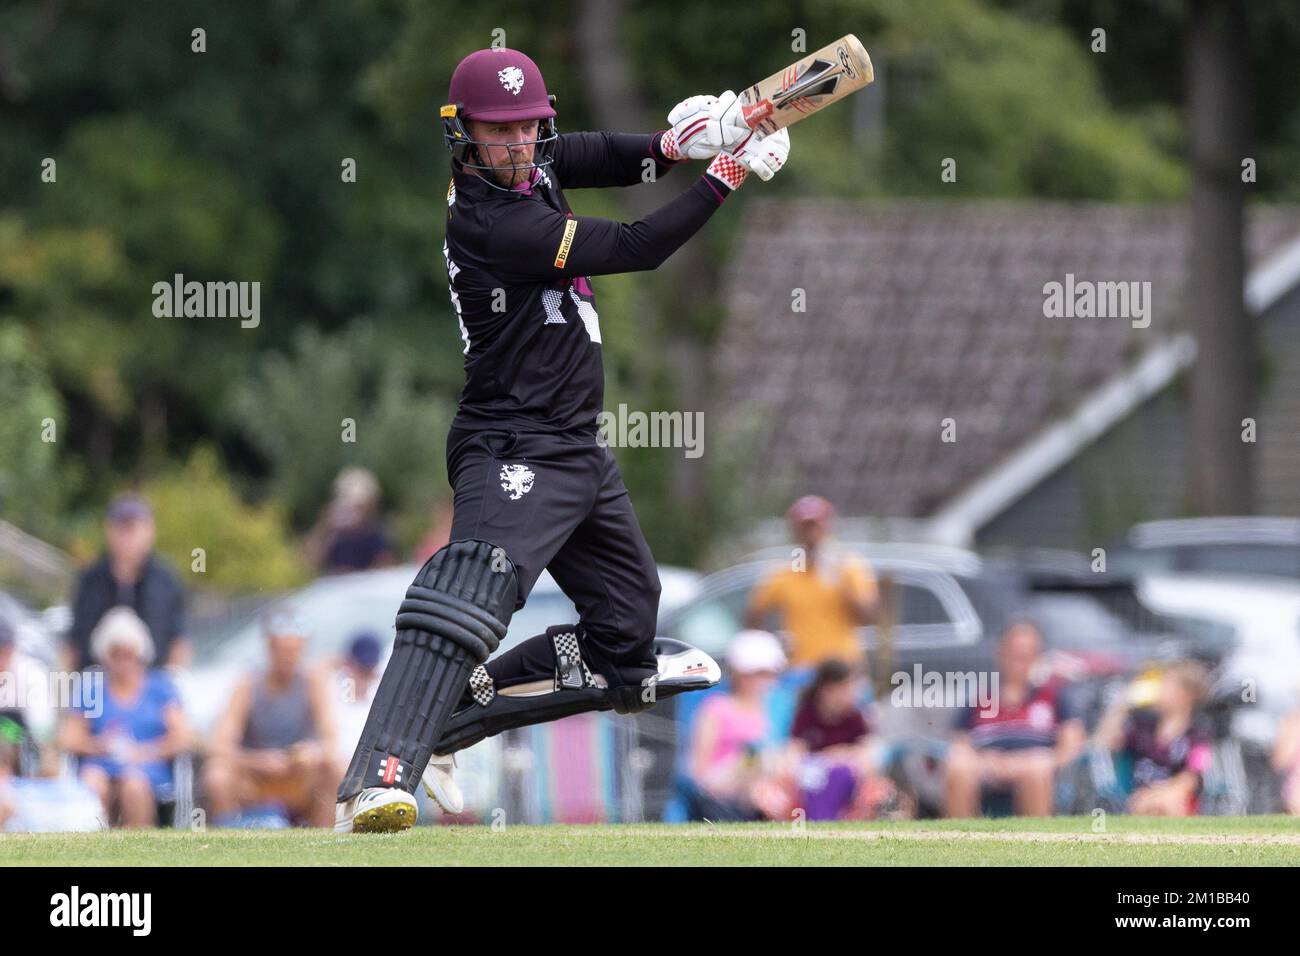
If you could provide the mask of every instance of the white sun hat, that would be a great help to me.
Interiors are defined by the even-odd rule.
[[[750,629],[738,632],[729,642],[726,652],[726,663],[733,673],[748,674],[762,672],[780,672],[786,665],[786,656],[777,638],[771,632]]]

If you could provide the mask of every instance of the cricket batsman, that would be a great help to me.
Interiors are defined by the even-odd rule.
[[[706,653],[656,636],[660,581],[613,454],[599,436],[596,418],[604,406],[601,336],[592,276],[655,269],[702,227],[750,172],[767,181],[785,164],[790,147],[785,128],[760,138],[745,125],[735,93],[689,97],[668,113],[670,128],[653,134],[557,133],[554,101],[535,62],[515,49],[475,51],[456,66],[441,117],[452,166],[443,252],[465,357],[466,383],[447,440],[447,471],[455,495],[451,541],[423,565],[398,611],[394,649],[348,770],[337,791],[336,832],[404,831],[417,821],[416,786],[421,784],[444,812],[460,813],[464,802],[452,777],[453,753],[501,731],[588,711],[639,712],[665,696],[716,684],[720,671]],[[676,198],[634,224],[573,215],[563,190],[634,185],[665,174],[690,158],[711,162]],[[546,567],[579,610],[579,622],[562,622],[491,659],[513,616]]]

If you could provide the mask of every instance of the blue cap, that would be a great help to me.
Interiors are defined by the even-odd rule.
[[[373,668],[378,664],[382,651],[382,645],[377,635],[372,632],[361,632],[354,636],[350,644],[348,654],[351,660],[361,667],[367,669]]]
[[[107,521],[114,523],[123,523],[152,518],[152,511],[143,498],[134,494],[127,493],[116,496],[110,503],[107,510]]]

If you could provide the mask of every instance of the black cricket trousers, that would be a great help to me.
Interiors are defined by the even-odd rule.
[[[638,522],[612,450],[597,441],[597,433],[536,433],[509,429],[474,431],[453,428],[449,434],[447,456],[448,478],[455,495],[451,541],[477,537],[503,549],[517,571],[519,588],[516,610],[523,605],[543,569],[547,569],[579,611],[584,650],[594,671],[655,669],[653,649],[661,587],[655,563]],[[538,656],[529,653],[532,663],[487,668],[499,686],[535,678],[537,674],[509,673],[523,666],[531,672]]]

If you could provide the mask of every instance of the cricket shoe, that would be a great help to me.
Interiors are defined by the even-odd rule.
[[[369,787],[347,801],[336,804],[336,819],[333,832],[344,833],[398,832],[408,829],[416,823],[418,818],[418,807],[413,795],[401,789],[378,787]]]
[[[422,784],[426,793],[444,813],[455,816],[464,810],[464,800],[462,792],[453,779],[453,771],[456,765],[454,753],[443,756],[434,755],[430,760],[422,776]]]

